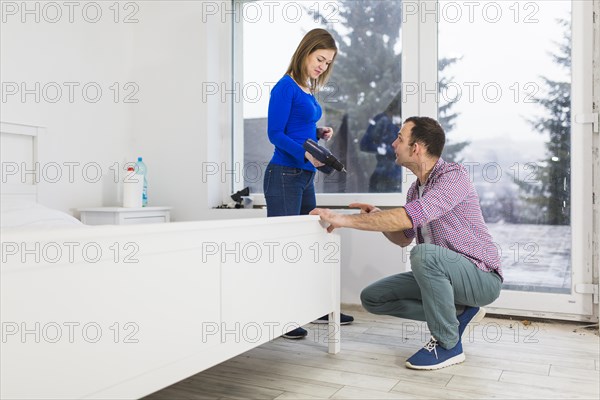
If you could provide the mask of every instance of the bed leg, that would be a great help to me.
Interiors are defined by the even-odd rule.
[[[331,278],[333,283],[332,288],[332,300],[333,310],[329,313],[328,336],[328,353],[333,354],[340,352],[341,338],[341,326],[340,321],[341,309],[341,287],[340,289],[341,276],[340,265],[339,262],[331,268]],[[339,247],[339,241],[336,243]],[[336,239],[339,240],[339,239],[339,235]]]
[[[341,333],[340,316],[340,310],[339,305],[334,311],[329,314],[328,335],[328,353],[333,354],[337,354],[340,350]]]

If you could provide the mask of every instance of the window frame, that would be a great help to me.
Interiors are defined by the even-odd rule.
[[[406,194],[410,186],[416,179],[412,172],[403,167],[403,178],[402,193],[316,193],[317,206],[343,208],[354,202],[359,202],[373,204],[383,207],[395,207],[403,205],[406,201]],[[410,65],[412,74],[405,76],[404,68],[408,60],[416,59],[419,55],[419,43],[414,40],[414,34],[418,35],[419,27],[419,16],[408,16],[402,23],[402,55],[403,81],[419,82],[419,69],[418,64]],[[243,101],[233,102],[232,145],[232,165],[239,166],[244,166],[244,151],[243,140],[244,134]],[[233,67],[232,82],[244,82],[243,67],[237,60],[243,60],[243,18],[233,21],[233,41],[232,45]],[[429,115],[435,117],[436,114],[421,114],[419,98],[410,98],[402,102],[403,110],[407,110],[407,115]],[[231,183],[232,193],[243,189],[243,178],[236,176]],[[265,206],[266,202],[263,193],[252,193],[254,205],[259,206]],[[231,0],[236,13],[240,14],[239,9],[243,4],[254,0]],[[242,171],[241,167],[236,171]]]

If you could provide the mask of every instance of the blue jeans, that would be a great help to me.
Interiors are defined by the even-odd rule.
[[[428,327],[432,334],[444,348],[449,349],[454,347],[460,339],[458,333],[457,306],[484,306],[493,302],[500,294],[502,284],[500,276],[493,272],[486,272],[477,268],[473,262],[460,254],[446,248],[429,244],[421,244],[412,248],[410,256],[412,271],[386,277],[365,288],[361,294],[362,305],[368,312],[427,322]]]
[[[316,207],[316,199],[313,180],[314,181],[315,172],[304,170],[299,168],[283,166],[275,164],[269,163],[265,172],[263,185],[264,193],[267,205],[267,217],[282,216],[303,215],[307,214]]]

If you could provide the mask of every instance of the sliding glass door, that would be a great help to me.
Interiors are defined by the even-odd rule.
[[[591,219],[591,179],[585,179],[591,165],[591,149],[585,145],[591,137],[591,124],[578,124],[577,116],[586,113],[579,99],[585,98],[581,82],[589,78],[582,69],[586,36],[579,35],[585,17],[584,4],[567,0],[529,2],[476,2],[468,9],[458,3],[442,1],[438,3],[438,117],[446,123],[449,143],[445,159],[463,162],[470,171],[479,196],[484,217],[501,254],[505,278],[503,294],[493,307],[519,313],[581,319],[592,313],[591,280],[591,247],[584,238],[589,237],[590,229],[585,218]]]

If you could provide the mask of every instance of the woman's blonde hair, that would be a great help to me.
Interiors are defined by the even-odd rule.
[[[310,90],[314,93],[320,90],[326,84],[331,73],[334,61],[338,50],[335,41],[330,33],[324,29],[317,28],[308,32],[301,41],[291,59],[290,64],[286,73],[292,76],[299,84],[304,85],[310,80]],[[307,57],[315,51],[320,49],[331,50],[335,51],[333,59],[327,70],[316,79],[310,78],[305,68],[305,64]]]

